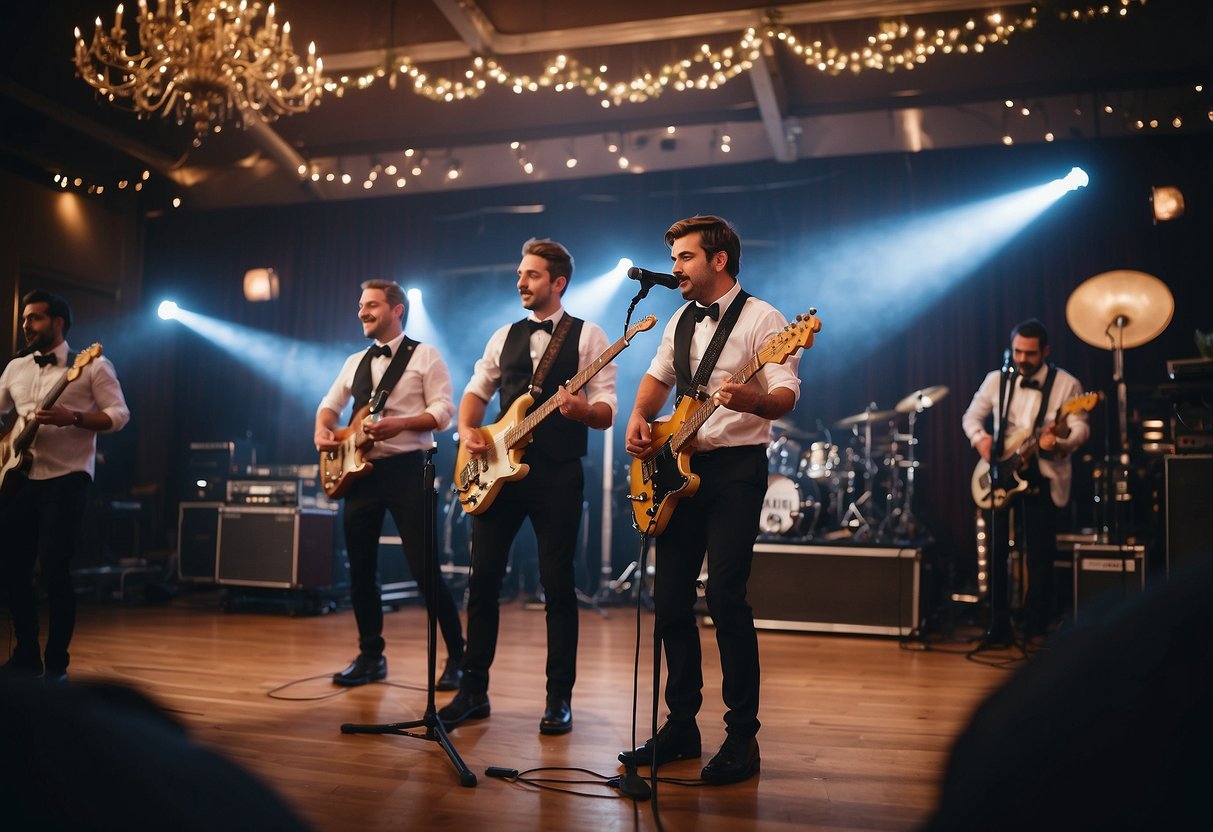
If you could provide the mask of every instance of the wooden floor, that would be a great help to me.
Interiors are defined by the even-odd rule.
[[[213,593],[202,592],[157,608],[103,603],[82,606],[72,653],[72,679],[118,681],[144,691],[186,724],[197,741],[222,752],[264,780],[316,829],[642,830],[661,828],[680,830],[909,830],[922,823],[937,797],[937,783],[951,743],[982,696],[1007,679],[1007,669],[966,660],[964,642],[911,649],[892,638],[762,632],[762,774],[743,784],[716,788],[661,782],[656,801],[635,802],[603,784],[621,771],[614,756],[632,743],[632,692],[637,620],[634,607],[582,610],[578,680],[573,701],[575,730],[563,737],[542,737],[536,729],[544,704],[544,615],[517,602],[504,605],[501,638],[491,686],[492,717],[452,731],[454,746],[480,781],[473,789],[460,786],[449,758],[437,743],[401,736],[343,735],[342,723],[391,723],[420,719],[425,712],[425,619],[422,609],[410,605],[386,616],[389,682],[349,690],[335,688],[327,678],[356,653],[354,616],[348,610],[308,618],[261,610],[221,611]],[[700,719],[706,757],[662,768],[664,777],[692,780],[723,738],[718,659],[712,630],[704,627],[705,703]],[[550,771],[539,776],[576,780],[564,794],[484,776],[487,766],[578,768],[596,772]],[[641,613],[639,739],[649,736],[651,694],[651,613]],[[437,694],[440,708],[452,694]]]

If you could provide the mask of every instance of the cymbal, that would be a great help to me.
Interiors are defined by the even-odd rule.
[[[1174,314],[1174,297],[1164,282],[1153,276],[1139,271],[1119,270],[1103,273],[1087,279],[1071,293],[1066,306],[1066,319],[1073,332],[1087,344],[1101,349],[1132,348],[1149,342],[1166,329]]]
[[[896,404],[894,409],[898,413],[906,413],[923,410],[932,407],[948,394],[949,388],[942,385],[938,385],[920,389],[908,395]]]
[[[849,416],[834,423],[835,428],[845,428],[860,424],[885,421],[894,417],[898,414],[896,410],[866,410],[865,411]]]
[[[772,429],[776,432],[793,439],[814,439],[821,435],[816,432],[809,432],[802,429],[789,419],[785,417],[772,421]]]

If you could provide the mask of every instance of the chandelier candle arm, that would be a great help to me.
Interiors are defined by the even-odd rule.
[[[277,22],[275,5],[269,4],[263,26],[256,25],[262,9],[261,2],[222,0],[161,0],[153,11],[146,0],[138,0],[136,51],[127,51],[131,39],[123,27],[124,5],[117,5],[112,28],[107,32],[98,16],[91,42],[87,45],[77,27],[74,62],[79,76],[112,104],[132,110],[141,118],[155,113],[183,124],[188,120],[193,123],[196,147],[207,132],[220,132],[224,124],[251,111],[270,122],[283,115],[303,113],[318,103],[324,87],[323,64],[311,42],[305,58],[294,51],[289,21]]]

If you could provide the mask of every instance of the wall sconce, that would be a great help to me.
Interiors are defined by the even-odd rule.
[[[246,300],[250,302],[260,302],[276,299],[279,295],[279,278],[274,269],[270,268],[255,268],[247,271],[244,277],[243,289]]]
[[[1156,186],[1152,188],[1151,201],[1153,208],[1154,223],[1169,221],[1177,219],[1183,216],[1185,207],[1183,195],[1180,188],[1172,186]]]

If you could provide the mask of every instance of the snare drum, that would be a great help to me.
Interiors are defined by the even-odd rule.
[[[779,474],[770,474],[759,524],[760,532],[765,537],[811,536],[819,518],[822,507],[817,497],[815,484],[807,483],[807,493],[802,494],[801,489],[794,480]]]

